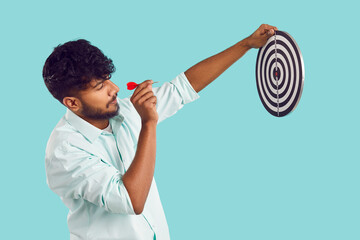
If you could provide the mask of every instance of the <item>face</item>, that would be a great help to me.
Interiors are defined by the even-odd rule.
[[[119,88],[114,83],[109,80],[93,80],[89,83],[89,87],[85,90],[79,92],[79,98],[81,102],[81,106],[80,113],[85,117],[90,119],[103,120],[111,118],[117,115],[119,111],[119,106],[116,98]]]

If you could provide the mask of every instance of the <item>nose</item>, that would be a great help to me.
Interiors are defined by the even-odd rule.
[[[117,94],[119,90],[119,87],[111,81],[109,80],[108,79],[110,88],[109,93],[109,95],[112,96],[115,94]]]

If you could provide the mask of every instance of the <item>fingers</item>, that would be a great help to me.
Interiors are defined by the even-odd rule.
[[[277,27],[266,24],[262,24],[251,36],[246,39],[247,41],[247,45],[251,48],[258,48],[264,46],[269,38],[274,35],[276,30],[278,30]]]
[[[132,104],[140,116],[142,122],[153,121],[158,121],[158,114],[156,108],[157,99],[152,90],[152,85],[153,81],[151,80],[147,80],[137,86],[137,87],[130,99]]]
[[[149,104],[152,108],[152,106],[156,106],[157,101],[157,97],[155,96],[151,96],[150,98],[146,99],[144,104],[146,104],[144,105]]]
[[[153,92],[151,91],[148,92],[143,95],[138,99],[136,99],[133,101],[138,103],[136,104],[140,104],[140,105],[144,103],[145,102],[149,101],[149,99],[150,99],[154,97],[155,97]],[[155,101],[153,99],[150,101]]]
[[[147,80],[140,84],[139,85],[130,100],[131,100],[131,102],[136,104],[137,105],[143,105],[146,107],[152,107],[156,105],[157,101],[157,99],[152,90],[152,80]]]
[[[278,28],[274,26],[266,24],[262,24],[260,27],[261,31],[260,29],[260,34],[262,35],[266,34],[267,36],[271,36],[275,34],[275,30],[278,30]]]
[[[152,84],[153,82],[153,80],[147,80],[143,82],[137,86],[132,96],[134,97],[143,89],[147,87],[147,86]]]
[[[271,36],[274,35],[275,31],[274,29],[271,29],[266,32],[267,36]]]
[[[138,85],[133,94],[131,98],[131,101],[135,101],[137,100],[143,95],[147,92],[148,92],[152,90],[152,85],[153,81],[151,80],[147,80],[142,83]]]
[[[135,102],[137,101],[145,95],[149,93],[153,93],[152,91],[152,87],[153,86],[150,85],[146,86],[147,87],[141,89],[136,96],[132,96],[132,101]]]

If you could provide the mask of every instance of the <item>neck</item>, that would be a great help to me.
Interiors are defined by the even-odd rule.
[[[80,117],[94,126],[102,130],[103,129],[105,129],[109,124],[109,120],[107,119],[93,119],[87,118],[83,116],[80,116]]]

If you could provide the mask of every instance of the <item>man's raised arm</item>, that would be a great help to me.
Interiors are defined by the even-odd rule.
[[[198,63],[187,70],[185,74],[190,83],[196,92],[200,91],[213,81],[235,62],[243,56],[249,49],[262,47],[266,43],[268,38],[272,36],[278,28],[266,24],[262,24],[253,34],[232,46],[225,50]]]

